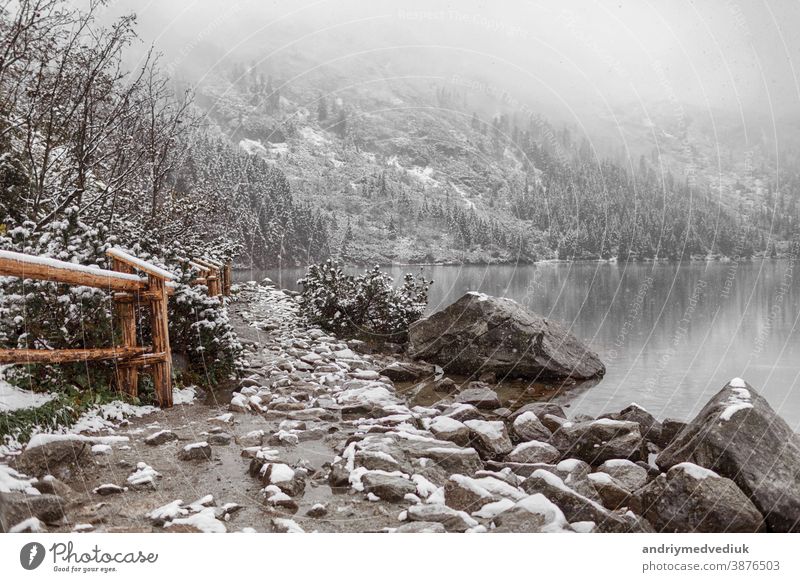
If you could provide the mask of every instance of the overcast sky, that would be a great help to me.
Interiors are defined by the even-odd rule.
[[[779,116],[797,112],[800,101],[800,34],[800,3],[788,0],[708,0],[524,1],[428,0],[393,2],[382,0],[288,0],[266,1],[178,0],[122,0],[111,7],[111,12],[137,11],[142,32],[148,41],[155,41],[172,62],[212,71],[218,55],[228,53],[247,60],[267,55],[274,60],[298,51],[321,64],[331,60],[339,64],[365,54],[400,64],[405,73],[425,75],[435,68],[438,75],[450,67],[459,74],[471,74],[526,98],[603,106],[655,100]]]

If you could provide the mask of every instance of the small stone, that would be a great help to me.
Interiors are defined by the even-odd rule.
[[[23,473],[37,477],[49,474],[63,476],[79,465],[84,459],[90,448],[85,441],[79,440],[66,439],[64,440],[52,440],[33,446],[28,445],[16,460],[16,468]]]
[[[103,484],[93,489],[93,493],[103,496],[122,493],[126,490],[124,488],[114,484]]]
[[[246,434],[238,439],[239,444],[243,447],[259,447],[262,445],[262,441],[265,434],[264,430],[255,430]]]
[[[93,455],[98,456],[107,455],[112,454],[113,450],[111,446],[106,444],[96,444],[91,447],[91,451]]]
[[[360,380],[369,381],[376,381],[380,379],[380,375],[377,371],[371,370],[364,370],[358,369],[350,374],[353,378]]]
[[[596,472],[588,475],[587,478],[592,484],[597,492],[604,506],[609,509],[617,509],[631,505],[631,492],[626,489],[608,474],[603,472]]]
[[[455,443],[461,446],[465,446],[469,443],[470,435],[470,429],[464,424],[450,417],[444,416],[438,416],[433,419],[428,426],[428,430],[437,438]]]
[[[551,402],[531,402],[519,408],[514,412],[513,417],[515,418],[527,412],[531,412],[541,419],[548,414],[566,420],[566,414],[561,406]]]
[[[316,503],[307,511],[306,516],[314,518],[321,518],[327,515],[328,512],[327,505],[328,504]]]
[[[209,435],[206,439],[209,445],[225,446],[230,444],[232,441],[232,436],[227,433],[218,433]]]
[[[531,494],[540,493],[559,507],[569,521],[594,521],[597,525],[598,531],[607,532],[621,533],[630,531],[630,524],[623,517],[610,511],[591,499],[578,493],[565,484],[563,480],[553,473],[541,469],[536,471],[522,483],[522,489]]]
[[[200,442],[185,445],[179,452],[177,457],[181,460],[211,460],[212,456],[212,449],[208,442],[204,441]]]
[[[250,411],[250,404],[249,399],[245,396],[241,394],[234,394],[229,405],[229,409],[234,412],[246,413]]]
[[[434,381],[433,386],[433,390],[437,392],[447,393],[449,394],[454,392],[458,390],[459,386],[450,378],[445,377]]]
[[[426,379],[434,376],[434,366],[425,364],[408,362],[394,362],[381,369],[380,374],[387,377],[394,382],[414,382]]]
[[[264,490],[266,497],[266,501],[271,505],[275,507],[279,507],[287,510],[293,513],[297,511],[299,507],[297,502],[275,485],[268,485]]]
[[[607,460],[620,458],[634,460],[641,458],[642,442],[639,423],[630,421],[621,421],[602,418],[593,421],[564,425],[554,433],[551,443],[560,449],[564,447],[562,453],[585,461],[591,465],[599,465]]]
[[[65,499],[70,499],[75,492],[67,484],[51,475],[47,475],[35,483],[35,487],[41,494],[50,494],[59,496]]]
[[[605,462],[598,467],[598,471],[604,472],[614,478],[622,487],[631,492],[635,491],[647,484],[648,474],[647,470],[637,464],[625,459],[612,459]]]
[[[518,442],[535,441],[549,441],[552,435],[551,431],[546,427],[532,411],[528,411],[516,417],[513,422],[511,431],[512,435]]]
[[[395,502],[402,501],[407,493],[416,493],[416,485],[411,481],[403,477],[390,475],[374,472],[367,472],[362,477],[361,481],[364,487],[365,493],[371,493],[386,501]]]
[[[500,407],[501,404],[496,392],[484,384],[476,382],[471,382],[468,388],[461,391],[456,397],[456,402],[466,404],[470,404],[480,409],[494,409]]]
[[[518,444],[506,457],[505,460],[510,462],[523,463],[552,463],[559,459],[560,455],[559,451],[551,445],[544,442],[534,440]]]
[[[261,468],[260,473],[262,482],[279,487],[281,491],[292,497],[302,494],[305,488],[305,472],[301,469],[296,470],[283,463],[267,463]]]
[[[471,437],[475,443],[476,448],[488,458],[495,458],[507,454],[514,448],[508,436],[504,423],[500,421],[469,420],[464,423],[471,430]]]
[[[423,504],[410,506],[407,511],[407,517],[409,521],[434,522],[440,523],[449,531],[463,532],[470,528],[478,525],[478,522],[462,511],[458,511],[442,504]]]
[[[442,523],[434,522],[414,521],[402,525],[395,529],[393,533],[446,533],[446,529]]]
[[[161,445],[167,442],[178,440],[179,436],[170,430],[162,430],[148,436],[144,439],[144,443],[151,446],[156,446]]]
[[[293,520],[285,518],[273,518],[271,521],[273,530],[278,533],[304,533],[304,530]]]
[[[463,422],[467,420],[481,419],[484,417],[479,410],[474,406],[470,404],[455,404],[443,410],[443,416],[445,416]]]

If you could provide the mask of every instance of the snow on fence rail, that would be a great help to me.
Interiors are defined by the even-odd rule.
[[[116,365],[116,380],[118,389],[132,396],[137,396],[139,368],[149,368],[153,379],[157,402],[162,407],[172,407],[172,361],[168,330],[167,303],[173,288],[170,284],[175,277],[164,269],[141,260],[119,249],[110,249],[107,253],[112,260],[113,271],[75,264],[44,257],[33,256],[7,251],[0,251],[0,275],[96,287],[115,292],[113,296],[115,310],[121,329],[121,345],[108,348],[66,349],[0,349],[0,363],[29,364],[114,360]],[[153,346],[137,346],[136,303],[149,303]],[[136,271],[144,273],[144,277],[137,275]]]
[[[232,277],[231,272],[231,262],[229,261],[223,264],[207,258],[194,258],[192,259],[184,258],[180,260],[190,267],[195,269],[200,273],[200,277],[194,279],[193,284],[203,284],[207,286],[209,295],[214,296],[229,296],[231,292]]]
[[[60,363],[115,360],[117,388],[132,396],[137,396],[139,368],[149,368],[153,380],[157,401],[161,407],[172,407],[172,360],[169,339],[167,308],[168,297],[174,293],[176,276],[163,268],[140,259],[120,249],[112,248],[106,253],[111,260],[113,271],[49,258],[0,250],[0,275],[49,281],[66,284],[89,286],[113,291],[114,308],[121,332],[121,345],[108,348],[66,349],[0,349],[0,364],[27,364]],[[224,264],[205,258],[181,259],[201,274],[191,283],[206,285],[210,296],[231,295],[231,261]],[[151,316],[152,346],[137,346],[136,306],[148,303]]]
[[[147,285],[147,280],[133,274],[116,272],[40,256],[34,256],[8,251],[0,251],[0,276],[10,276],[29,279],[45,280],[69,284],[89,286],[112,290],[133,292],[145,289]]]

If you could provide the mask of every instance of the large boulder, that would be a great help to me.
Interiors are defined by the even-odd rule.
[[[722,476],[733,480],[765,517],[768,530],[778,532],[800,532],[800,440],[784,420],[777,416],[766,400],[739,378],[733,380],[714,396],[698,414],[656,459],[657,465],[664,470],[683,462],[690,462],[710,469]]]
[[[747,497],[732,480],[720,476],[714,472],[691,463],[682,463],[672,467],[667,473],[659,476],[639,492],[643,514],[659,532],[671,532],[750,533],[764,531],[763,517]]]
[[[571,378],[581,380],[602,376],[606,370],[597,355],[561,325],[529,311],[511,299],[492,297],[470,291],[448,307],[410,325],[408,353],[412,356],[437,364],[449,372],[467,375],[490,372],[500,377],[517,377],[542,380]]]
[[[60,476],[68,476],[72,470],[78,467],[87,459],[90,446],[86,440],[65,437],[61,438],[55,437],[51,439],[44,438],[49,435],[44,435],[38,439],[32,439],[32,443],[28,445],[17,459],[16,464],[17,469],[29,475],[40,477],[49,474]]]
[[[14,527],[31,518],[35,518],[45,523],[55,523],[63,518],[65,501],[59,496],[50,494],[30,495],[20,492],[13,491],[11,492],[0,492],[0,533],[8,532]]]

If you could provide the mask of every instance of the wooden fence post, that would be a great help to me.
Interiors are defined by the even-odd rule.
[[[136,347],[137,342],[135,294],[132,301],[114,301],[120,327],[122,346],[126,348]],[[116,365],[115,371],[118,390],[132,397],[136,397],[138,393],[138,370],[135,366],[127,367]],[[113,257],[112,264],[114,270],[123,273],[134,273],[133,268]]]
[[[227,260],[224,266],[224,274],[223,279],[224,281],[223,292],[225,296],[231,296],[232,274],[232,264],[231,260]]]
[[[218,275],[214,273],[219,271],[215,270],[211,270],[211,274],[207,278],[208,291],[209,295],[213,297],[218,295],[219,283],[219,279]]]
[[[157,362],[152,365],[152,373],[156,397],[160,408],[167,408],[173,406],[172,395],[172,376],[171,353],[169,338],[168,319],[168,297],[165,284],[165,280],[148,274],[149,291],[154,295],[150,301],[151,313],[151,322],[153,341],[153,351],[157,354],[163,353],[164,357],[162,361]]]

